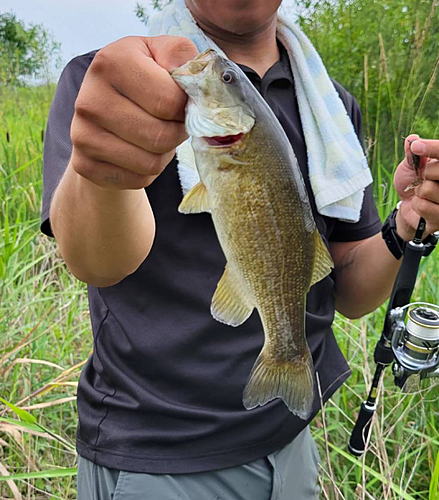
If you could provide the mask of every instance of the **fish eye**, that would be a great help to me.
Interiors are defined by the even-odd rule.
[[[228,69],[222,74],[222,81],[227,84],[232,84],[236,82],[238,74],[237,76],[237,74],[234,70]]]

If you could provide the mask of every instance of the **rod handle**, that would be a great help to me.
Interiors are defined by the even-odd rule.
[[[364,452],[367,440],[369,435],[372,418],[376,410],[376,405],[370,405],[367,401],[362,403],[360,411],[349,441],[348,446],[349,452],[353,455],[358,457],[362,455]]]

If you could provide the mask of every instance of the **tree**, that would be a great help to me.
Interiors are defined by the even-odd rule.
[[[150,4],[151,4],[150,8],[146,8],[142,5],[138,3],[136,4],[135,13],[137,18],[146,25],[148,21],[149,16],[148,12],[149,12],[151,8],[157,10],[161,11],[165,7],[173,1],[171,0],[150,0]]]
[[[10,85],[11,86],[20,86],[26,83],[29,78],[47,77],[50,72],[50,64],[55,57],[57,67],[60,63],[59,56],[60,46],[44,28],[42,25],[31,25],[27,29],[23,21],[17,20],[15,14],[11,13],[2,13],[0,16],[0,86]]]
[[[437,28],[439,21],[439,9],[435,0],[351,0],[296,0],[301,26],[308,35],[321,56],[331,76],[345,86],[358,100],[363,111],[366,145],[374,172],[381,166],[391,170],[397,163],[403,143],[402,138],[412,132],[431,137],[436,136],[439,129],[439,97],[437,79],[439,64],[439,32]]]

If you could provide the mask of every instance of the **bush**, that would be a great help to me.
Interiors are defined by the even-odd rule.
[[[59,53],[60,46],[44,28],[42,25],[32,25],[27,29],[24,23],[16,18],[15,14],[9,13],[4,13],[0,15],[0,87],[9,86],[22,86],[30,79],[44,77],[49,80],[50,70],[50,64],[55,57],[57,67],[60,63]]]
[[[436,79],[439,62],[439,32],[436,28],[439,23],[439,10],[434,0],[350,0],[296,1],[301,25],[319,52],[331,76],[345,86],[358,100],[364,116],[365,133],[369,159],[375,175],[380,167],[392,171],[401,157],[403,144],[402,137],[414,132],[426,136],[437,136],[439,120],[439,96]]]

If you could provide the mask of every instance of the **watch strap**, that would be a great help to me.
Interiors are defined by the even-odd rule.
[[[401,259],[404,252],[405,245],[405,241],[399,236],[396,230],[396,217],[399,207],[398,205],[389,215],[383,225],[382,230],[382,236],[389,250],[392,254],[397,260]]]

